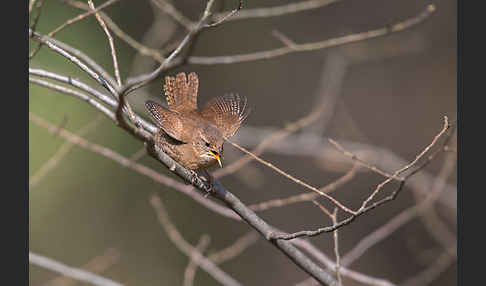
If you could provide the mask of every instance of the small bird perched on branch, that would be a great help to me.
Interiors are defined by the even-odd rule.
[[[145,106],[160,129],[154,136],[155,143],[167,154],[187,169],[194,171],[204,170],[218,163],[222,167],[224,139],[233,136],[249,113],[249,109],[246,108],[247,102],[246,98],[237,94],[230,94],[214,98],[207,102],[202,109],[198,110],[197,101],[199,81],[196,73],[192,72],[187,75],[181,72],[174,77],[165,77],[164,89],[169,109],[151,100],[146,101]]]

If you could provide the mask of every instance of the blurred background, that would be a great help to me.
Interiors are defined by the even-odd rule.
[[[279,129],[307,115],[318,106],[324,107],[318,120],[270,147],[262,157],[304,181],[318,187],[331,183],[350,169],[350,161],[333,153],[326,138],[336,140],[366,159],[392,172],[415,158],[442,128],[444,116],[456,121],[456,0],[425,1],[343,0],[319,8],[273,17],[234,20],[203,31],[190,51],[195,56],[216,56],[242,54],[278,48],[284,44],[275,35],[276,30],[297,43],[314,42],[380,28],[418,15],[429,4],[435,4],[436,12],[423,22],[404,31],[365,41],[319,50],[292,53],[270,59],[231,64],[205,65],[186,65],[170,70],[149,85],[130,94],[128,100],[136,112],[148,118],[142,104],[149,98],[165,103],[162,90],[163,76],[192,71],[198,72],[200,82],[199,105],[213,97],[232,92],[247,96],[252,112],[233,140],[250,149],[260,143],[270,131]],[[195,246],[203,234],[211,236],[207,253],[212,253],[228,246],[251,230],[247,225],[218,215],[186,196],[101,156],[70,144],[29,121],[29,250],[76,267],[84,267],[126,285],[182,285],[189,259],[174,246],[161,226],[149,201],[152,194],[159,195],[173,223],[188,242]],[[444,245],[440,233],[456,236],[456,175],[454,169],[447,178],[446,189],[430,212],[410,221],[370,249],[350,265],[351,269],[401,285],[431,266],[443,263]],[[29,88],[29,111],[55,125],[60,126],[169,176],[168,170],[142,152],[144,145],[116,126],[94,108],[75,98],[30,83]],[[155,49],[164,49],[181,40],[187,31],[149,1],[122,1],[102,10],[124,31],[136,40]],[[220,266],[244,285],[295,285],[309,276],[269,243],[260,238],[239,256]],[[415,183],[407,185],[397,199],[374,210],[339,230],[339,246],[341,254],[347,253],[364,237],[406,209],[423,200],[417,189],[427,194],[450,153],[440,155],[419,174]],[[309,192],[257,162],[252,162],[235,173],[221,178],[222,183],[247,204]],[[89,17],[59,32],[55,38],[67,43],[87,54],[112,74],[113,68],[107,39],[94,17]],[[260,212],[262,219],[288,232],[317,228],[333,224],[311,201]],[[355,210],[383,178],[370,172],[360,172],[351,180],[332,195]],[[78,68],[44,46],[28,65],[33,68],[41,68],[80,79],[104,92],[101,87]],[[154,70],[158,65],[152,58],[141,55],[114,35],[122,79]],[[36,31],[46,34],[84,11],[57,0],[44,1]],[[36,266],[30,265],[30,285],[83,285]],[[447,261],[426,285],[456,285],[456,258],[451,253]],[[191,20],[196,21],[205,7],[205,1],[178,0],[172,4]],[[327,233],[308,239],[325,254],[334,259],[332,234]],[[244,1],[244,9],[278,6],[300,1]],[[216,285],[216,281],[202,270],[197,270],[194,285]],[[225,148],[225,166],[237,159],[243,154],[226,143]],[[216,1],[215,10],[225,11],[236,8],[238,1]],[[344,285],[364,285],[345,277]],[[398,185],[390,184],[384,192],[392,192]],[[30,41],[31,50],[38,44]],[[96,7],[105,1],[94,1]]]

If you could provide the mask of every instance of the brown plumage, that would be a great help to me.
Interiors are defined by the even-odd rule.
[[[173,77],[166,77],[164,89],[169,107],[168,109],[155,102],[148,100],[145,105],[160,130],[155,135],[155,141],[166,153],[185,167],[192,170],[199,170],[211,167],[222,159],[224,138],[228,138],[235,133],[249,113],[246,107],[247,99],[236,94],[230,94],[215,98],[206,103],[202,109],[198,111],[197,100],[199,82],[196,73],[192,72],[186,77],[185,73],[180,73]]]

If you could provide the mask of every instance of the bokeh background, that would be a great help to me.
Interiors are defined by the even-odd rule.
[[[363,143],[389,150],[407,161],[413,160],[441,129],[444,115],[456,120],[456,0],[423,1],[345,0],[324,7],[277,17],[231,21],[201,33],[191,53],[201,56],[242,54],[281,47],[282,43],[271,34],[276,29],[297,43],[313,42],[378,28],[415,16],[432,2],[438,9],[428,20],[405,31],[357,43],[314,51],[293,53],[271,59],[226,65],[187,65],[171,70],[148,86],[131,94],[129,100],[135,110],[144,115],[143,102],[149,98],[165,102],[162,93],[163,76],[183,71],[196,71],[200,79],[199,103],[224,93],[235,92],[247,96],[253,110],[239,136],[235,140],[248,147],[254,146],[261,137],[250,135],[253,129],[281,128],[309,113],[316,104],[332,97],[332,105],[319,121],[298,132],[341,141]],[[186,196],[104,158],[75,146],[69,147],[63,139],[30,122],[29,127],[29,176],[31,180],[45,163],[61,148],[66,150],[58,166],[29,187],[29,247],[31,251],[50,257],[72,266],[81,267],[101,254],[113,259],[101,274],[126,285],[181,285],[188,260],[170,241],[158,222],[148,198],[155,192],[160,196],[177,228],[190,243],[195,244],[204,233],[212,237],[208,252],[219,250],[250,230],[248,226],[217,215]],[[429,232],[421,219],[415,219],[364,254],[350,268],[399,284],[433,264],[444,249]],[[144,146],[91,107],[77,99],[31,84],[29,88],[29,111],[72,132],[83,132],[83,137],[130,157]],[[293,285],[309,277],[274,247],[261,238],[240,256],[223,264],[221,268],[246,285]],[[122,29],[137,40],[157,49],[181,39],[186,31],[147,1],[122,1],[104,10]],[[222,182],[246,204],[308,192],[260,164],[254,162],[234,174],[223,178]],[[343,175],[346,169],[326,161],[319,150],[304,152],[308,147],[303,143],[294,146],[296,153],[282,154],[276,147],[261,156],[314,186],[322,186]],[[397,199],[356,220],[339,231],[341,253],[346,253],[362,238],[417,201],[407,186]],[[83,51],[109,71],[113,70],[107,39],[93,16],[58,33],[57,38]],[[270,223],[287,231],[310,229],[330,224],[328,218],[309,202],[261,212],[261,216]],[[379,175],[364,172],[334,193],[337,198],[354,208],[382,180]],[[55,0],[45,1],[37,30],[45,34],[84,11]],[[152,71],[156,66],[153,60],[139,55],[121,40],[115,37],[122,78]],[[81,79],[102,90],[96,83],[73,65],[44,47],[28,64]],[[445,193],[452,205],[437,204],[434,208],[451,233],[456,233],[455,193]],[[30,265],[29,285],[52,285],[58,274]],[[193,21],[205,7],[205,1],[178,0],[174,5]],[[457,266],[455,261],[429,285],[456,285]],[[333,258],[332,234],[323,234],[309,240]],[[244,8],[269,7],[296,1],[245,1]],[[194,285],[216,285],[215,281],[203,271],[198,270]],[[144,156],[138,161],[166,175],[167,170],[150,157]],[[434,177],[443,165],[443,154],[423,171]],[[236,159],[242,154],[227,145],[225,149],[225,165]],[[236,1],[217,1],[217,9],[229,10],[237,5]],[[455,188],[455,171],[447,180]],[[361,285],[346,278],[345,285]],[[95,0],[96,7],[104,2]]]

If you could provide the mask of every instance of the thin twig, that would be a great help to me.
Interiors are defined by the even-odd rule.
[[[429,17],[435,10],[435,6],[430,4],[418,15],[398,23],[377,29],[345,36],[316,42],[300,44],[296,43],[291,46],[285,46],[280,48],[252,53],[223,56],[205,57],[192,56],[187,58],[186,62],[189,64],[210,65],[223,64],[231,64],[258,60],[269,59],[291,53],[318,50],[337,46],[384,36],[393,33],[402,31],[420,23]]]
[[[340,270],[341,266],[340,258],[339,247],[338,229],[337,229],[333,231],[334,246],[334,250],[336,258],[336,268],[335,268],[338,285],[342,285],[342,279]],[[335,208],[332,217],[331,215],[332,222],[333,220],[333,225],[336,225],[338,220],[337,219],[337,214],[338,210],[339,209]]]
[[[147,134],[140,128],[140,124],[135,117],[130,105],[126,102],[124,93],[119,96],[119,101],[116,114],[117,120],[121,127],[130,132],[137,137],[141,138],[145,141],[149,138]],[[96,18],[107,36],[111,52],[115,75],[118,85],[120,88],[122,85],[116,52],[113,39],[106,25],[103,20],[98,13],[95,13]],[[126,110],[131,120],[135,124],[135,128],[131,128],[125,120],[123,116],[123,109],[127,109]],[[93,11],[95,10],[92,0],[88,0],[88,4]]]
[[[231,245],[214,253],[208,255],[208,259],[219,265],[236,257],[245,251],[246,249],[257,241],[259,237],[257,233],[253,231],[251,231],[246,234],[240,237]]]
[[[58,166],[61,161],[69,152],[75,145],[68,141],[64,142],[58,149],[55,154],[54,154],[43,164],[39,168],[29,179],[29,190],[31,190],[52,170]],[[99,125],[99,124],[103,118],[100,113],[96,118],[85,125],[77,132],[79,136],[83,136],[89,132],[94,128]]]
[[[65,46],[63,47],[59,45],[49,37],[38,33],[29,29],[29,37],[35,41],[42,43],[47,46],[52,50],[68,59],[84,71],[95,80],[112,93],[116,98],[117,94],[112,84],[114,79],[110,76],[107,76],[107,73],[105,72],[101,74],[92,69],[93,65],[88,66],[83,62],[76,56],[68,51]]]
[[[60,26],[54,30],[49,33],[48,34],[49,37],[52,37],[59,32],[68,26],[73,24],[88,17],[89,16],[94,14],[102,9],[111,5],[119,1],[120,0],[108,0],[108,1],[99,6],[98,8],[93,11],[88,12],[83,14],[81,14],[73,18],[68,20]],[[39,51],[42,46],[43,43],[39,43],[39,44],[30,55],[29,58],[30,58],[34,57],[37,52]]]
[[[360,283],[360,284],[378,286],[396,286],[395,284],[385,279],[371,276],[350,269],[343,266],[340,268],[341,276],[347,277]],[[328,257],[320,250],[316,247],[309,241],[305,239],[298,238],[293,240],[292,239],[292,243],[308,253],[310,255],[329,269],[333,269],[336,267],[336,263]],[[307,285],[311,281],[316,281],[311,277],[296,285]]]
[[[102,18],[96,10],[92,1],[93,0],[88,0],[88,4],[94,13],[95,11],[95,16],[98,22],[104,31],[108,39],[109,44],[111,52],[114,69],[115,75],[116,81],[117,79],[118,86],[121,86],[122,84],[118,63],[118,61],[114,44],[113,38]]]
[[[402,168],[398,170],[389,178],[378,185],[375,190],[362,204],[358,212],[366,208],[367,205],[386,184],[395,178],[411,168],[435,145],[437,141],[450,127],[449,121],[447,116],[444,116],[444,124],[442,129],[434,138],[430,144],[423,149],[421,153],[418,154],[414,160]]]
[[[115,114],[110,110],[100,103],[92,98],[82,93],[75,90],[70,89],[66,87],[54,84],[37,78],[29,77],[29,82],[31,82],[44,87],[61,92],[65,94],[72,95],[85,101],[89,104],[93,106],[109,118],[115,122]]]
[[[117,101],[111,97],[93,88],[89,85],[81,81],[81,80],[62,75],[52,72],[46,70],[40,69],[29,68],[29,74],[32,75],[39,76],[45,78],[51,79],[63,83],[68,84],[72,86],[82,90],[95,97],[99,99],[104,103],[110,106],[115,107],[117,106]]]
[[[254,211],[262,211],[278,207],[286,206],[294,203],[310,201],[315,199],[320,195],[316,193],[304,193],[298,195],[290,196],[286,198],[270,200],[250,205],[248,207]],[[354,178],[359,167],[355,164],[351,169],[342,176],[335,181],[323,187],[319,188],[320,191],[327,194],[332,192],[346,183],[350,181]]]
[[[334,248],[335,256],[336,258],[335,269],[338,285],[342,285],[342,280],[340,272],[341,265],[340,260],[338,237],[338,229],[333,230]],[[338,209],[334,208],[333,214],[326,208],[321,204],[316,201],[312,202],[319,207],[327,216],[329,216],[334,226],[338,223],[337,216]]]
[[[97,256],[81,267],[82,269],[93,273],[100,274],[102,273],[119,261],[120,257],[120,253],[118,249],[114,248],[107,248],[102,255]],[[76,281],[69,277],[61,275],[51,280],[44,284],[44,286],[67,286],[74,285]]]
[[[384,176],[384,177],[391,178],[395,179],[399,181],[403,181],[403,178],[397,177],[385,171],[380,169],[374,165],[371,164],[361,159],[356,155],[351,152],[344,149],[341,144],[330,138],[328,138],[328,142],[341,152],[346,156],[350,157],[353,160],[360,164],[360,165],[369,169],[372,171]]]
[[[194,280],[197,269],[199,265],[197,260],[195,259],[195,255],[192,255],[184,273],[184,279],[183,286],[191,286],[194,284]],[[210,237],[206,234],[205,234],[200,237],[198,244],[197,242],[196,248],[200,253],[204,253],[207,248],[209,245],[210,241]]]
[[[303,134],[290,135],[283,141],[277,142],[268,147],[268,152],[274,154],[292,156],[303,156],[314,157],[317,155],[321,161],[325,161],[329,164],[341,164],[342,168],[350,167],[353,162],[343,161],[343,157],[329,144],[328,140],[320,135],[316,135],[312,133],[305,133]],[[367,161],[372,163],[383,170],[396,170],[409,163],[409,162],[387,148],[355,141],[344,140],[340,140],[341,144]],[[250,148],[259,144],[272,133],[280,129],[273,127],[266,127],[266,128],[250,126],[241,126],[234,140],[239,144]],[[430,188],[435,180],[435,176],[428,171],[423,169],[420,172],[407,180],[407,186],[417,192],[424,196],[430,192]],[[457,187],[453,184],[446,184],[445,195],[440,197],[439,201],[441,205],[453,210],[457,209]],[[306,146],[306,148],[301,148],[301,146]]]
[[[140,159],[146,155],[147,155],[147,154],[145,146],[141,148],[130,157],[129,159],[134,162],[138,161]]]
[[[109,16],[101,11],[97,12],[103,19],[106,24],[113,32],[117,36],[133,48],[143,55],[152,57],[155,60],[162,63],[165,58],[164,58],[163,54],[156,49],[153,49],[142,44],[123,31]],[[76,8],[82,9],[84,10],[91,11],[88,5],[80,1],[66,0],[62,0],[66,3]]]
[[[170,220],[167,212],[162,202],[158,196],[154,194],[150,199],[150,203],[157,215],[159,222],[166,232],[173,244],[182,252],[189,257],[218,282],[224,285],[236,286],[241,284],[222,270],[212,262],[201,254],[201,252],[187,242],[178,231]]]
[[[44,2],[44,0],[39,0],[39,2],[37,2],[36,9],[36,14],[32,22],[33,22],[30,27],[31,29],[35,31],[37,26],[37,24],[39,20],[41,15]],[[32,1],[31,0],[30,5],[34,5],[32,4],[36,1]],[[30,6],[29,9],[29,14],[32,8]]]
[[[453,169],[455,161],[446,159],[446,162],[440,172],[437,180],[429,195],[427,195],[425,199],[421,200],[419,204],[413,206],[403,211],[362,239],[349,251],[343,256],[342,264],[346,266],[350,265],[365,253],[370,248],[391,235],[395,231],[430,208],[440,197],[444,190],[445,176]]]
[[[65,83],[80,89],[86,92],[96,98],[100,99],[104,103],[112,107],[118,107],[118,102],[114,99],[103,93],[93,88],[80,80],[65,76],[41,69],[37,69],[29,68],[29,74],[51,79],[55,80],[59,82]],[[153,124],[149,122],[137,115],[133,114],[134,118],[133,120],[141,125],[145,129],[149,132],[156,132],[156,128]],[[109,111],[111,119],[115,121],[114,113],[95,100],[84,95],[80,96],[76,95],[84,100],[92,101],[91,103],[97,108],[101,110],[102,112]],[[62,90],[67,89],[63,86],[55,85],[49,82],[42,81],[50,86],[48,87],[56,86],[56,90]],[[39,84],[39,80],[33,78],[34,82]],[[149,136],[149,134],[145,132],[145,136]],[[75,93],[79,94],[78,92]]]
[[[142,75],[134,78],[128,78],[125,85],[121,88],[120,95],[127,94],[147,84],[159,76],[181,51],[185,46],[189,44],[192,39],[204,28],[211,14],[210,10],[214,4],[215,0],[209,0],[204,11],[202,16],[195,26],[189,32],[174,51],[164,60],[158,68],[149,74]]]
[[[239,20],[251,18],[267,18],[276,16],[280,16],[288,14],[295,13],[312,9],[323,7],[340,1],[341,0],[309,0],[305,1],[301,1],[284,5],[264,8],[259,8],[247,9],[241,10],[237,15],[227,20],[230,21],[235,20]],[[229,11],[214,14],[214,18],[219,18],[223,17],[231,12]]]
[[[189,31],[190,31],[194,28],[196,24],[186,17],[178,10],[168,1],[164,0],[151,0],[152,2],[156,6],[171,17],[178,23],[184,27]]]
[[[239,4],[237,8],[231,11],[224,15],[222,15],[216,18],[217,17],[213,17],[213,19],[215,19],[212,23],[208,24],[206,24],[206,27],[214,27],[222,23],[232,17],[238,12],[242,9],[243,5],[243,0],[239,0]]]
[[[272,236],[273,239],[283,239],[287,240],[305,236],[315,236],[325,232],[329,232],[348,224],[358,217],[379,206],[390,201],[394,200],[402,189],[407,179],[415,174],[429,164],[436,155],[443,151],[443,146],[442,146],[428,156],[427,160],[418,166],[412,171],[406,175],[403,181],[401,181],[397,189],[390,195],[366,207],[362,207],[351,215],[334,225],[317,229],[318,230],[307,230],[296,232],[291,234],[275,233]],[[449,124],[447,117],[444,117],[444,127],[434,138],[431,143],[424,150],[428,151],[436,144],[437,140],[445,134],[451,127]],[[414,164],[408,164],[404,167],[403,167],[394,174],[396,176],[400,174],[400,173],[413,167],[426,152],[422,151],[412,162]],[[390,177],[376,187],[372,194],[376,194],[379,189],[387,182],[391,181],[393,177]],[[447,140],[451,134],[450,131],[442,145],[447,144]]]
[[[77,268],[71,267],[47,257],[37,254],[33,252],[29,251],[29,263],[53,271],[80,281],[100,286],[122,286],[122,284],[96,274]]]
[[[338,201],[329,195],[316,188],[289,174],[272,164],[266,161],[255,155],[249,151],[235,143],[231,141],[227,140],[229,143],[241,151],[251,156],[256,160],[261,163],[294,182],[307,188],[315,192],[333,202],[337,206],[344,211],[353,215],[355,212],[346,207]]]

